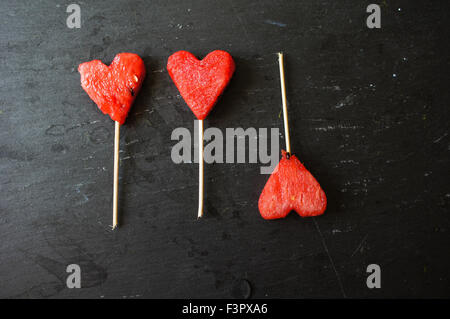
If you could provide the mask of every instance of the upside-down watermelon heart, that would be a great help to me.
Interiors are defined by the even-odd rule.
[[[286,217],[290,211],[294,210],[302,217],[316,216],[321,214],[325,211],[327,203],[326,195],[315,178],[312,175],[294,155],[287,156],[286,152],[282,150],[282,158],[267,182],[260,196],[258,205],[261,216],[265,219],[274,219]]]
[[[205,119],[230,81],[235,69],[235,64],[230,54],[224,51],[217,50],[208,54],[203,60],[199,60],[192,54],[186,51],[178,51],[169,57],[167,65],[168,72],[183,98],[192,111],[199,120]]]
[[[116,55],[111,64],[108,67],[99,60],[95,60],[83,63],[79,65],[78,70],[81,75],[81,84],[83,88],[104,114],[109,114],[112,120],[116,121],[123,125],[133,102],[140,89],[146,74],[145,66],[143,61],[138,55],[131,53],[121,53]]]

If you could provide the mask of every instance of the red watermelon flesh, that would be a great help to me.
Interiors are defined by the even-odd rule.
[[[282,150],[282,158],[267,182],[260,196],[258,205],[261,216],[265,219],[274,219],[286,217],[290,211],[295,210],[300,216],[305,217],[321,215],[325,211],[327,203],[326,195],[317,181],[298,159],[294,154],[287,157],[286,151]]]
[[[81,84],[83,88],[104,114],[109,114],[112,120],[116,121],[123,125],[131,106],[135,99],[141,87],[146,74],[145,66],[143,61],[138,55],[131,53],[121,53],[116,55],[111,64],[108,67],[99,60],[95,60],[83,63],[79,65],[78,70],[81,75]]]
[[[235,69],[235,64],[230,54],[224,51],[217,50],[208,54],[203,60],[199,60],[192,54],[186,51],[178,51],[169,57],[167,65],[168,72],[183,98],[194,114],[200,120],[205,119],[225,89],[233,74]]]

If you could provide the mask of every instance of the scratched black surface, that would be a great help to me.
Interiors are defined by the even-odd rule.
[[[67,29],[65,1],[1,1],[0,11],[0,298],[50,298],[234,297],[271,298],[338,297],[362,298],[383,297],[450,297],[449,149],[449,36],[444,1],[382,1],[382,29],[370,30],[365,25],[367,1],[183,1],[81,1],[82,29]],[[197,164],[174,164],[170,159],[172,130],[179,126],[193,129],[193,118],[164,69],[168,55],[182,48],[202,57],[214,49],[228,50],[236,60],[237,70],[228,89],[205,123],[206,127],[277,127],[283,132],[276,51],[285,51],[292,145],[295,152],[321,183],[328,196],[329,205],[325,215],[305,220],[293,213],[283,220],[267,222],[258,216],[257,199],[268,177],[259,173],[260,164],[214,164],[206,166],[206,217],[197,221]],[[149,74],[121,133],[120,230],[111,231],[113,123],[96,108],[79,84],[78,64],[95,58],[110,63],[116,53],[126,51],[142,55]],[[66,289],[66,265],[77,262],[82,268],[82,289]],[[371,290],[366,287],[366,267],[373,262],[382,268],[382,288]]]

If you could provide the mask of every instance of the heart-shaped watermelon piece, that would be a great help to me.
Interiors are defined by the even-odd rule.
[[[167,67],[169,74],[179,91],[181,95],[196,117],[200,120],[205,119],[230,81],[235,69],[235,64],[230,54],[221,50],[217,50],[210,53],[203,59],[199,60],[192,54],[186,51],[179,51],[170,56],[168,60]]]
[[[78,70],[81,75],[81,84],[83,88],[104,114],[109,114],[112,120],[119,122],[120,124],[124,123],[131,106],[135,99],[141,87],[146,74],[145,66],[143,61],[138,55],[131,53],[121,53],[116,55],[111,64],[108,67],[99,60],[95,60],[83,63],[79,65]]]
[[[286,217],[290,211],[295,210],[300,216],[305,217],[321,215],[325,211],[327,203],[326,196],[320,185],[310,172],[304,166],[295,155],[289,155],[283,150],[281,159],[274,171],[267,182],[260,196],[258,205],[261,216],[265,219],[274,219]]]

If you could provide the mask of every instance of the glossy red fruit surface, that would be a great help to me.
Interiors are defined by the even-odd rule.
[[[81,75],[81,84],[83,88],[104,114],[109,114],[112,120],[116,121],[123,125],[131,106],[139,91],[146,74],[145,66],[143,61],[138,55],[131,53],[121,53],[116,55],[111,64],[108,67],[99,60],[95,60],[83,63],[79,65],[78,70]]]
[[[203,60],[199,60],[192,54],[186,51],[179,51],[170,56],[168,60],[167,67],[169,74],[177,87],[181,95],[196,117],[200,120],[205,119],[230,81],[235,69],[235,64],[230,54],[224,51],[217,50],[208,54]]]
[[[288,159],[284,150],[282,152],[282,158],[267,182],[260,196],[258,205],[261,216],[265,219],[274,219],[286,217],[290,211],[295,210],[300,216],[305,217],[321,215],[325,211],[327,203],[326,195],[317,181],[298,159],[295,155],[291,155]]]

